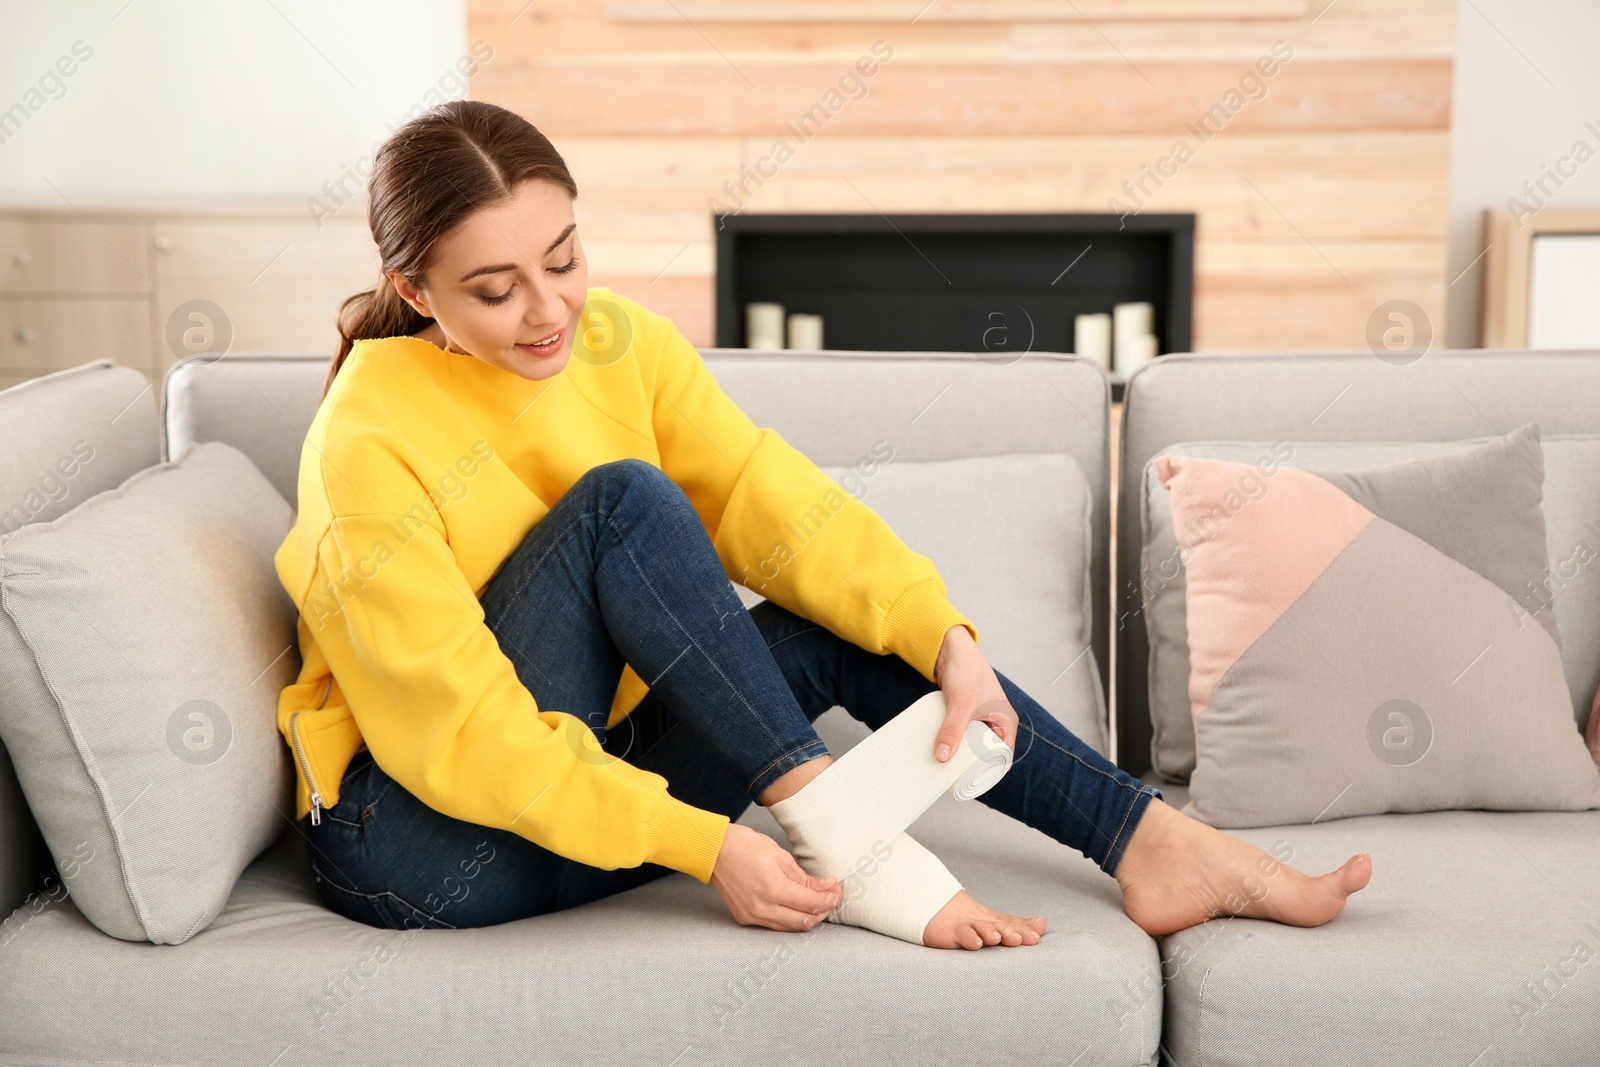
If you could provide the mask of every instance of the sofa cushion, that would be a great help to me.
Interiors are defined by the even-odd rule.
[[[970,952],[932,950],[835,923],[797,934],[737,925],[713,890],[679,873],[580,907],[481,929],[389,931],[345,919],[323,905],[307,867],[303,838],[293,826],[245,872],[221,917],[176,950],[120,943],[100,935],[67,899],[34,916],[6,948],[7,967],[0,971],[0,1044],[15,1062],[349,1065],[651,1064],[742,1065],[799,1059],[816,1064],[932,1062],[1126,1067],[1157,1062],[1162,989],[1141,979],[1158,973],[1157,944],[1122,914],[1117,885],[1086,858],[985,806],[941,797],[910,829],[979,899],[1009,913],[1047,915],[1050,929],[1037,945]],[[752,805],[738,821],[786,841],[766,809]],[[92,1005],[94,1026],[61,1006],[68,989],[74,1005]],[[817,720],[824,733],[843,711],[834,708]],[[1048,1034],[1018,1021],[1048,1020]]]
[[[0,728],[28,802],[82,913],[113,937],[167,944],[183,943],[217,917],[241,870],[271,841],[292,801],[292,770],[274,722],[278,694],[297,672],[293,607],[276,579],[271,557],[290,526],[289,507],[242,453],[220,442],[195,445],[177,461],[151,466],[48,523],[35,523],[0,538]]]
[[[1575,728],[1562,672],[1560,638],[1545,586],[1548,567],[1540,497],[1545,473],[1537,426],[1528,423],[1505,436],[1446,456],[1340,473],[1283,468],[1264,474],[1254,465],[1172,456],[1155,459],[1156,471],[1172,495],[1173,520],[1185,558],[1192,700],[1198,748],[1188,813],[1219,827],[1261,826],[1377,813],[1480,806],[1502,810],[1577,810],[1600,807],[1600,777]]]
[[[851,467],[825,466],[821,469],[884,519],[911,548],[930,557],[946,583],[948,598],[978,626],[980,645],[992,667],[1005,674],[1084,741],[1103,754],[1107,752],[1106,716],[1098,663],[1092,649],[1091,556],[1094,516],[1089,485],[1077,462],[1062,454],[1019,454],[921,462],[901,461],[889,447],[883,457]]]
[[[168,369],[163,385],[163,460],[180,454],[195,441],[222,441],[242,450],[293,508],[297,502],[298,475],[304,439],[322,399],[322,388],[330,362],[329,354],[260,355],[230,354],[222,358],[204,354],[183,358]]]
[[[1365,442],[1438,442],[1478,437],[1536,420],[1545,440],[1600,433],[1600,351],[1490,350],[1436,351],[1405,367],[1387,363],[1364,351],[1267,354],[1175,353],[1147,363],[1127,381],[1119,452],[1125,473],[1141,472],[1159,451],[1178,442],[1212,441]],[[1129,772],[1142,773],[1149,766],[1152,744],[1148,673],[1150,651],[1139,574],[1141,568],[1140,477],[1123,475],[1119,483],[1116,687],[1117,759]],[[1576,720],[1583,718],[1600,674],[1600,569],[1587,564],[1557,590],[1557,611]],[[1545,504],[1548,529],[1554,530],[1563,509],[1600,494],[1593,466],[1562,479],[1556,454],[1548,453]],[[1588,678],[1586,686],[1571,687],[1572,678]],[[1552,561],[1565,558],[1552,549]]]
[[[1300,928],[1247,918],[1219,918],[1163,938],[1161,973],[1166,979],[1165,1046],[1171,1063],[1225,1067],[1280,1063],[1341,1067],[1348,1064],[1440,1064],[1535,1067],[1593,1063],[1600,1046],[1600,907],[1593,887],[1600,885],[1600,813],[1443,812],[1367,816],[1312,825],[1250,829],[1235,833],[1307,874],[1329,871],[1358,851],[1371,852],[1374,876],[1334,920],[1317,928]]]
[[[1190,670],[1186,614],[1186,580],[1171,515],[1169,494],[1157,478],[1153,460],[1162,455],[1189,456],[1243,463],[1343,471],[1453,454],[1500,438],[1492,435],[1445,441],[1208,441],[1175,443],[1160,449],[1144,469],[1138,498],[1143,547],[1139,578],[1148,646],[1148,698],[1152,726],[1151,765],[1162,775],[1161,782],[1187,781],[1195,766],[1194,731],[1188,689]],[[1600,468],[1600,435],[1542,436],[1546,477],[1541,508],[1545,516],[1546,547],[1551,569],[1549,591],[1563,646],[1563,668],[1576,722],[1583,726],[1600,685],[1600,552],[1600,481],[1592,473]]]
[[[1585,739],[1591,755],[1598,767],[1600,764],[1600,691],[1597,692],[1591,708],[1585,734]]]
[[[870,459],[874,441],[892,446],[895,464],[1014,454],[1054,454],[1076,460],[1089,487],[1094,525],[1088,556],[1093,659],[1103,667],[1110,662],[1109,491],[1109,385],[1101,369],[1087,358],[1039,352],[1001,368],[968,353],[857,352],[836,350],[765,351],[703,348],[706,364],[728,395],[759,425],[772,427],[817,464],[837,468]],[[170,456],[195,440],[222,440],[246,452],[293,506],[304,433],[317,409],[328,364],[327,355],[229,355],[225,358],[193,357],[174,364],[165,378],[167,452]],[[1104,720],[1085,740],[1107,736]],[[1036,681],[1050,682],[1063,663]],[[1015,631],[1027,633],[1019,619]]]
[[[101,359],[26,381],[0,392],[0,527],[0,534],[30,523],[52,520],[100,491],[111,488],[158,459],[159,437],[156,428],[156,405],[148,379],[138,371]],[[12,911],[35,886],[46,869],[48,855],[36,824],[23,799],[9,756],[0,748],[0,914]]]

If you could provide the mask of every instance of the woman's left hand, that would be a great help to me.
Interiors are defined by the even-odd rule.
[[[1019,720],[1004,692],[994,671],[965,626],[957,625],[947,631],[934,667],[935,677],[946,702],[947,715],[935,741],[934,758],[944,763],[964,740],[968,724],[973,721],[984,721],[1014,752]]]

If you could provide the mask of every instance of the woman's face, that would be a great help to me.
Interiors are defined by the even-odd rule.
[[[436,245],[433,260],[418,288],[394,271],[389,276],[400,295],[418,311],[436,321],[418,335],[444,348],[472,356],[529,379],[541,380],[561,372],[568,360],[587,294],[587,267],[574,223],[571,196],[556,183],[532,180],[521,183],[509,198],[477,210]]]

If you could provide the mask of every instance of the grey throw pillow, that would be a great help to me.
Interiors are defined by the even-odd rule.
[[[0,538],[0,736],[12,755],[24,794],[79,909],[99,929],[120,939],[180,944],[216,919],[244,868],[284,829],[285,812],[292,812],[292,766],[276,725],[277,696],[299,671],[294,609],[276,576],[272,557],[291,525],[290,507],[243,453],[224,443],[196,444],[175,460],[146,468],[50,522],[30,524]]]

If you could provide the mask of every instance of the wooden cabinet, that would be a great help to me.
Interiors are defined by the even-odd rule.
[[[138,220],[112,218],[84,219],[69,210],[63,216],[0,214],[0,293],[25,294],[48,298],[63,295],[115,295],[143,297],[148,291],[150,282],[144,225]]]
[[[79,204],[75,207],[34,204],[0,205],[0,387],[102,356],[143,371],[157,384],[169,366],[184,355],[202,352],[332,352],[338,339],[334,316],[348,295],[376,284],[380,272],[363,212],[354,207],[317,225],[301,204]]]
[[[377,255],[365,225],[324,225],[320,230],[307,221],[159,218],[152,221],[155,281],[155,316],[163,331],[157,339],[158,373],[196,347],[180,340],[188,332],[186,306],[199,302],[213,304],[224,316],[213,329],[232,333],[228,350],[244,352],[325,352],[331,357],[338,343],[336,316],[340,303],[352,293],[374,286],[380,274]],[[204,328],[193,335],[204,351]]]
[[[136,369],[147,371],[152,367],[150,305],[146,299],[79,298],[0,301],[0,388],[38,375],[105,356]]]

